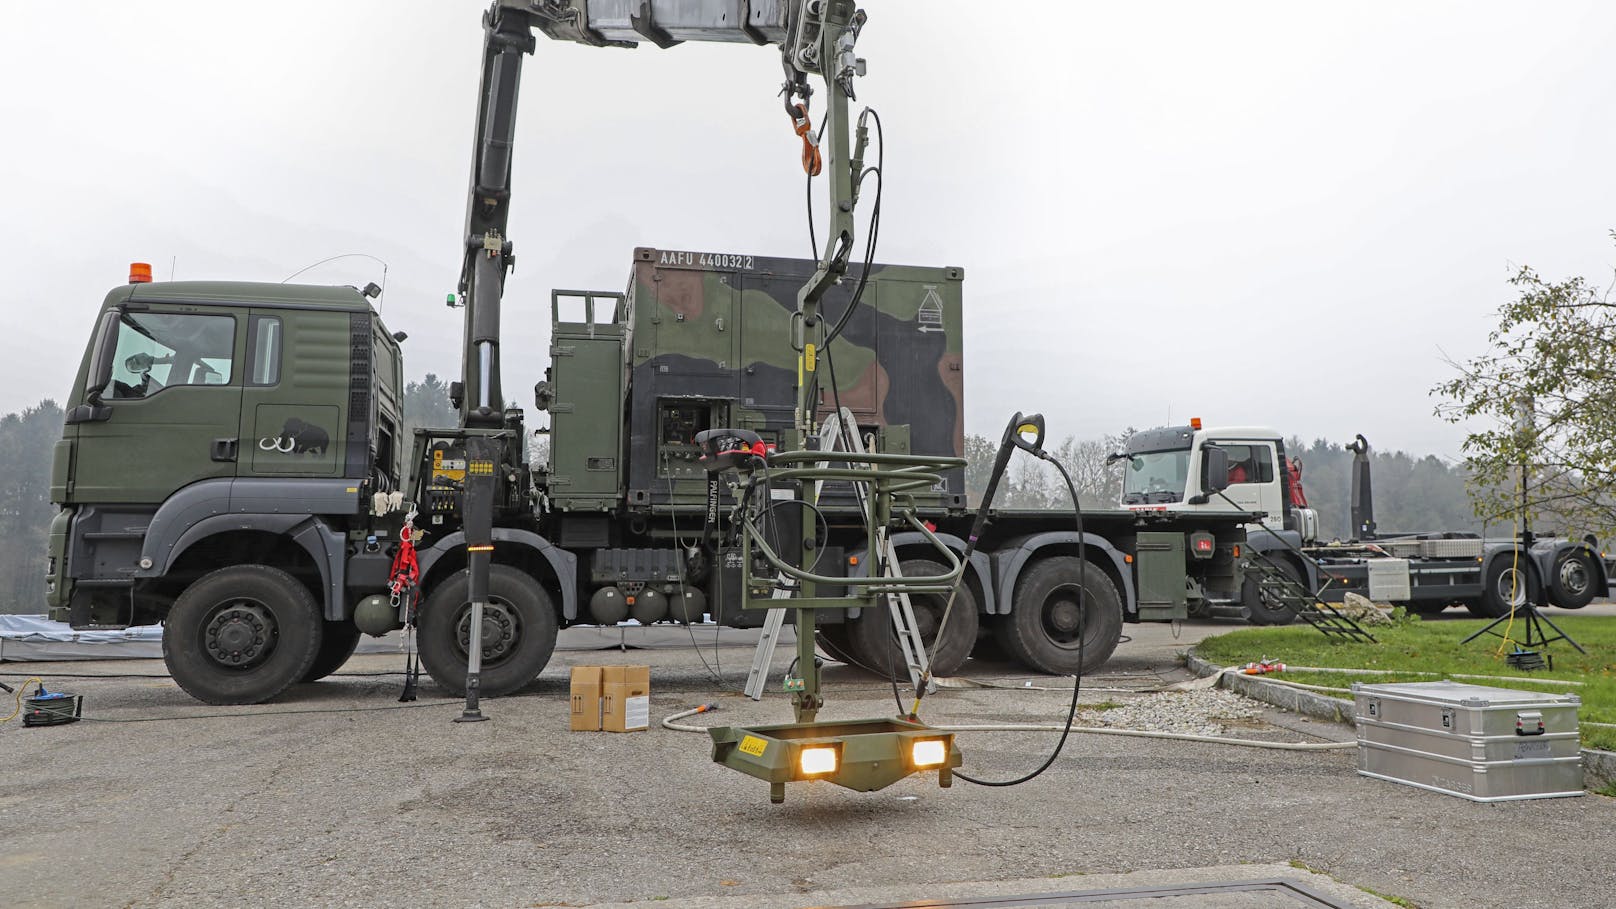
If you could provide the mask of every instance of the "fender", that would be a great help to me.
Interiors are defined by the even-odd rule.
[[[1270,530],[1248,530],[1246,545],[1256,552],[1263,554],[1276,553],[1294,554],[1292,550],[1301,548],[1301,533],[1296,531],[1282,531],[1277,533]],[[1299,560],[1295,558],[1289,558],[1292,563],[1301,562],[1300,567],[1311,592],[1316,594],[1320,588],[1320,584],[1317,566],[1311,558],[1304,557]]]
[[[1005,614],[1013,609],[1013,595],[1015,584],[1023,567],[1040,549],[1059,544],[1077,544],[1080,536],[1074,531],[1052,531],[1010,541],[992,555],[997,565],[998,587],[997,596]],[[1086,531],[1082,536],[1082,541],[1090,552],[1099,551],[1109,557],[1122,583],[1121,595],[1125,614],[1138,615],[1138,604],[1131,570],[1124,555],[1110,541]]]
[[[1538,582],[1540,603],[1533,605],[1542,605],[1546,602],[1548,574],[1543,561],[1544,555],[1538,545],[1529,549],[1516,543],[1503,542],[1489,545],[1485,548],[1478,582],[1485,592],[1488,575],[1497,559],[1513,560],[1518,551],[1522,567],[1529,567],[1536,575]]]
[[[987,553],[979,550],[974,552],[967,569],[979,582],[985,601],[980,605],[986,614],[997,614],[997,600],[991,580],[992,576],[991,561]],[[891,535],[890,539],[894,547],[900,547],[919,544],[931,547],[930,541],[917,531],[905,531]],[[956,557],[965,551],[965,542],[954,534],[936,533],[937,538],[954,550]]]
[[[1610,596],[1610,578],[1606,570],[1605,561],[1600,552],[1585,540],[1554,539],[1535,543],[1530,550],[1531,559],[1538,571],[1545,603],[1555,606],[1553,593],[1556,583],[1555,577],[1560,559],[1569,552],[1581,550],[1587,553],[1594,572],[1595,596]]]
[[[220,479],[199,482],[178,490],[160,506],[148,525],[142,545],[142,556],[134,577],[152,578],[165,576],[179,557],[193,545],[209,537],[234,531],[254,531],[289,537],[309,554],[320,572],[323,591],[323,615],[330,620],[343,619],[346,547],[342,533],[333,530],[319,515],[353,513],[358,507],[358,491],[345,480]]]
[[[558,580],[560,587],[563,617],[570,621],[576,619],[578,614],[577,591],[577,558],[575,554],[556,546],[538,534],[518,529],[495,527],[492,532],[492,539],[496,542],[514,543],[536,551],[545,558]],[[430,548],[419,551],[419,564],[422,577],[426,577],[440,559],[454,549],[464,546],[465,536],[463,531],[457,531],[438,539]],[[494,562],[498,564],[497,549]]]

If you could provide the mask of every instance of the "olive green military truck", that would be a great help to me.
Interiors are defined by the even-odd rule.
[[[469,617],[463,508],[469,432],[515,440],[527,431],[521,410],[505,406],[497,426],[419,431],[400,438],[401,350],[362,292],[348,287],[143,281],[113,289],[100,308],[73,387],[50,486],[60,510],[50,534],[48,591],[53,614],[82,629],[164,622],[164,656],[177,683],[208,703],[254,703],[336,670],[352,652],[361,633],[354,614],[365,598],[386,593],[408,503],[419,512],[419,641],[426,669],[449,690],[464,686]],[[548,416],[541,462],[500,462],[490,589],[482,630],[483,693],[519,689],[545,668],[559,627],[627,621],[759,624],[761,612],[741,609],[739,550],[726,544],[729,490],[711,488],[693,439],[706,428],[739,427],[793,449],[796,353],[782,344],[811,261],[639,248],[625,292],[556,291],[547,379],[536,388],[536,407]],[[1127,622],[1181,619],[1191,605],[1238,603],[1243,516],[1117,511],[1086,514],[1086,562],[1070,512],[998,512],[980,542],[943,639],[936,638],[943,598],[917,597],[913,606],[936,673],[953,674],[984,640],[1031,669],[1060,674],[1105,663]],[[859,306],[842,320],[862,272],[857,264],[824,299],[825,318],[845,328],[820,365],[819,418],[847,412],[864,442],[879,451],[954,456],[964,451],[962,270],[873,265]],[[889,615],[870,608],[821,615],[821,643],[830,654],[882,671],[902,664]],[[863,532],[851,491],[828,483],[817,498],[818,573],[858,574]],[[972,515],[958,469],[917,502],[942,539],[961,553]],[[919,533],[892,538],[905,573],[944,573]],[[801,534],[801,503],[781,500],[779,533]],[[405,612],[390,610],[368,630],[396,627]]]
[[[961,270],[874,265],[874,227],[861,264],[852,257],[861,185],[880,168],[878,115],[848,111],[864,63],[855,46],[867,18],[852,0],[494,0],[483,15],[484,41],[457,304],[463,311],[461,379],[450,386],[459,425],[400,437],[400,350],[361,291],[345,288],[227,283],[150,283],[148,269],[106,297],[79,367],[53,469],[48,591],[52,613],[83,629],[163,621],[165,660],[182,688],[209,703],[254,703],[334,671],[351,654],[360,635],[414,623],[425,668],[448,690],[501,694],[528,684],[547,664],[560,626],[633,620],[757,624],[768,610],[742,611],[754,571],[728,522],[734,495],[700,463],[697,435],[724,428],[792,453],[813,445],[826,416],[849,447],[954,459],[964,448]],[[508,233],[518,87],[539,35],[596,47],[709,42],[778,47],[786,80],[780,92],[812,175],[822,167],[830,201],[820,262],[720,253],[639,249],[623,293],[557,292],[549,373],[534,401],[549,417],[544,460],[530,464],[526,418],[502,393],[500,307],[515,248]],[[1069,513],[1002,513],[981,535],[947,626],[940,598],[921,599],[904,641],[923,640],[935,673],[954,673],[985,636],[1030,668],[1059,674],[1103,664],[1118,642],[1122,622],[1180,618],[1192,602],[1236,602],[1244,515],[1114,512],[1089,516],[1081,538]],[[792,570],[839,578],[871,571],[854,489],[795,489],[763,473],[772,550],[800,554]],[[909,575],[943,576],[929,533],[961,553],[971,520],[958,467],[922,493],[905,488],[920,516],[882,552]],[[821,609],[819,641],[830,653],[884,672],[911,664],[882,608]],[[810,141],[809,102],[819,81],[821,146]]]

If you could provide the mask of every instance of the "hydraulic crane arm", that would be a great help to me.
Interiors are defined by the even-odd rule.
[[[863,61],[854,57],[853,46],[865,18],[851,0],[496,0],[484,15],[485,44],[464,239],[464,260],[458,287],[459,304],[465,308],[459,412],[462,427],[497,428],[506,423],[500,383],[500,307],[505,279],[515,260],[508,232],[516,113],[523,57],[536,51],[535,29],[554,39],[601,47],[633,47],[642,40],[664,48],[686,41],[780,45],[786,81],[783,91],[788,112],[795,110],[794,97],[807,105],[810,74],[823,77],[830,97],[827,106],[832,224],[823,259],[799,299],[808,327],[816,324],[817,301],[844,271],[853,243],[853,195],[858,175],[848,167],[847,102],[853,95],[853,78],[863,72]]]
[[[551,37],[596,46],[634,46],[641,38],[665,48],[686,40],[781,45],[786,81],[781,93],[807,141],[808,75],[822,75],[829,96],[827,128],[831,153],[831,229],[824,258],[799,296],[800,338],[794,339],[804,370],[813,372],[814,346],[823,335],[817,302],[844,271],[853,243],[853,211],[860,152],[847,159],[847,102],[864,63],[853,55],[853,46],[865,18],[851,0],[496,0],[484,16],[485,43],[464,242],[464,261],[458,291],[464,314],[463,368],[458,401],[467,464],[463,503],[470,603],[466,710],[459,721],[484,720],[478,707],[483,611],[488,597],[495,502],[512,500],[512,485],[522,474],[519,411],[506,412],[500,388],[500,309],[504,281],[515,260],[508,229],[516,110],[523,57],[536,49],[535,28]],[[800,438],[808,439],[813,410],[808,404],[810,382],[799,382],[796,413]],[[812,539],[812,519],[805,511],[806,539]],[[813,637],[810,616],[805,632],[810,648]]]

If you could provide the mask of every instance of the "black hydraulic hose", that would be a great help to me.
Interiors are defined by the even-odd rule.
[[[974,555],[979,540],[989,522],[989,511],[999,484],[1015,449],[1022,448],[1045,460],[1050,460],[1041,448],[1044,431],[1044,422],[1041,415],[1026,416],[1017,411],[1007,426],[1001,441],[983,498],[968,536],[961,563],[968,566]],[[960,585],[964,584],[964,570],[951,587],[935,637],[937,641],[943,640]],[[916,687],[916,697],[909,715],[916,718],[931,677],[930,664]],[[1024,429],[1035,436],[1031,441],[1023,437]]]
[[[966,782],[987,787],[1008,787],[1028,782],[1045,772],[1060,756],[1072,729],[1079,700],[1083,667],[1085,637],[1082,631],[1082,618],[1078,638],[1078,671],[1073,675],[1074,685],[1066,723],[1059,740],[1047,759],[1036,769],[1020,777],[1003,781],[983,780],[956,770],[953,775]],[[1074,484],[1064,466],[1057,460],[1039,448],[1032,452],[1043,460],[1055,465],[1066,485],[1072,500],[1078,535],[1078,556],[1081,564],[1086,565],[1086,548],[1084,540],[1084,526],[1082,506]],[[1078,590],[1079,617],[1086,617],[1086,585],[1080,584]]]
[[[876,196],[871,209],[865,255],[858,283],[847,307],[825,339],[826,347],[838,337],[851,318],[862,298],[874,260],[879,236],[882,195],[884,188],[884,135],[878,113],[872,108],[866,108],[864,112],[874,120],[877,134],[877,165],[853,176],[856,182],[861,183],[866,174],[873,172],[877,178]]]

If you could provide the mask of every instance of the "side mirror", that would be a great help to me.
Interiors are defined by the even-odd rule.
[[[101,407],[102,395],[112,379],[113,359],[117,345],[119,322],[122,314],[116,310],[109,310],[102,315],[96,338],[96,345],[92,352],[86,377],[85,402],[93,407]]]
[[[1200,487],[1206,496],[1223,491],[1229,486],[1228,478],[1229,468],[1228,453],[1223,449],[1209,445],[1202,448]]]

